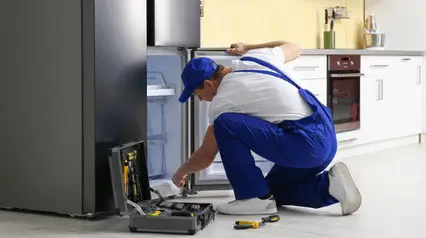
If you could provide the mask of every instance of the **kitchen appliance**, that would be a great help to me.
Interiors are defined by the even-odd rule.
[[[202,172],[191,175],[188,179],[188,190],[177,189],[170,181],[171,176],[180,165],[187,160],[192,152],[201,145],[206,130],[209,125],[208,115],[209,103],[200,101],[196,98],[191,98],[188,103],[182,104],[177,101],[183,89],[180,76],[186,63],[194,57],[208,57],[225,66],[230,66],[237,56],[228,54],[224,48],[196,49],[173,47],[162,47],[154,46],[147,49],[148,101],[148,142],[147,146],[148,158],[148,169],[151,186],[158,190],[166,197],[174,196],[184,192],[195,192],[195,190],[229,189],[230,187],[219,153],[213,164]],[[272,163],[254,154],[256,159],[256,163],[265,174],[272,168]]]
[[[384,49],[385,44],[385,40],[386,36],[384,33],[367,33],[367,31],[364,35],[364,40],[366,49]]]
[[[364,26],[367,32],[371,33],[375,33],[377,30],[377,25],[375,16],[372,14],[370,14],[365,20]]]
[[[146,94],[144,76],[146,60],[146,2],[137,0],[85,0],[63,1],[41,0],[36,1],[18,0],[1,0],[0,5],[0,27],[2,34],[0,41],[0,102],[0,148],[2,155],[0,162],[0,173],[3,177],[0,183],[0,206],[5,207],[90,217],[102,214],[116,212],[113,199],[108,159],[109,148],[132,141],[146,139]]]
[[[360,70],[361,60],[360,55],[330,55],[328,58],[328,83],[327,92],[328,96],[327,101],[327,106],[331,109],[336,132],[338,133],[360,129],[360,80],[363,75]]]
[[[180,76],[183,68],[190,58],[191,50],[200,47],[200,17],[202,5],[199,1],[147,0],[148,15],[147,22],[148,33],[147,68],[147,156],[148,170],[151,187],[157,190],[166,197],[176,196],[183,191],[171,182],[172,175],[189,156],[191,152],[189,138],[190,134],[189,121],[190,117],[188,104],[181,104],[178,100],[183,88]]]
[[[385,44],[385,38],[386,38],[384,33],[380,33],[378,30],[377,22],[375,17],[372,13],[365,19],[364,26],[365,29],[364,34],[364,44],[366,49],[383,49]]]

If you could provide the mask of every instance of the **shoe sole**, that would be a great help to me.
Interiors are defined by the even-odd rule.
[[[340,162],[337,162],[333,167],[335,168],[333,169],[335,175],[343,185],[345,189],[346,203],[341,205],[342,207],[342,214],[345,215],[349,215],[357,211],[360,207],[362,203],[362,198],[361,194],[356,185],[352,177],[348,168],[344,163]]]
[[[230,215],[266,215],[277,214],[278,212],[277,208],[272,208],[274,209],[270,209],[259,211],[249,211],[245,212],[231,213],[222,212],[218,211],[219,214]]]

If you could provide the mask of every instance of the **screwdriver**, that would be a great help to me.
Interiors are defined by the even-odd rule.
[[[279,215],[272,215],[270,216],[261,218],[261,222],[259,223],[273,223],[279,221],[280,219]],[[255,223],[252,221],[247,221],[241,220],[243,221],[236,221],[235,224],[238,225],[245,225]]]
[[[241,220],[243,221],[236,221],[235,224],[234,229],[240,230],[245,229],[257,229],[266,224],[264,223],[273,223],[279,221],[280,219],[279,215],[272,215],[270,216],[261,218],[261,221],[259,222],[247,221]]]

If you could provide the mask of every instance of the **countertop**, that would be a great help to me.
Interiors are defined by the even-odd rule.
[[[423,56],[424,52],[420,51],[416,51],[394,50],[375,50],[355,49],[306,49],[302,50],[302,55],[379,55],[400,56]]]
[[[302,55],[377,55],[400,56],[423,56],[425,52],[419,51],[394,50],[379,49],[375,50],[355,49],[306,49],[302,50]],[[210,52],[215,51],[224,51],[227,49],[225,48],[201,48],[197,50],[200,51],[206,51]]]

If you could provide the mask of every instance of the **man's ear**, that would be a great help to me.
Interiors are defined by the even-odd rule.
[[[213,87],[214,85],[212,81],[210,80],[205,80],[203,84],[204,84],[204,87]]]

